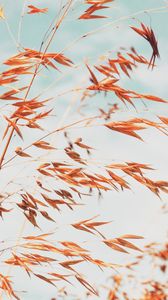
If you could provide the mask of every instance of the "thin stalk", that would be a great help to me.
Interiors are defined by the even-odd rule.
[[[63,130],[71,127],[75,125],[83,122],[92,120],[100,117],[98,116],[93,116],[95,117],[91,117],[80,120],[64,126],[56,129],[51,132],[48,133],[43,136],[37,140],[35,142],[39,142],[45,139],[54,134]],[[15,159],[18,155],[16,154],[8,160],[4,163],[3,163],[1,167],[3,167],[7,164]],[[34,142],[33,143],[32,143],[29,145],[22,149],[22,151],[24,151],[28,149],[33,146]]]
[[[21,38],[21,33],[23,20],[24,14],[25,9],[27,0],[24,0],[21,14],[19,22],[18,30],[18,34],[17,39],[18,47],[19,49]]]
[[[4,150],[0,159],[0,169],[1,169],[3,161],[7,151],[12,137],[14,132],[14,126],[11,131],[5,146]]]
[[[38,72],[38,70],[40,66],[44,56],[48,49],[54,37],[56,32],[60,26],[62,22],[67,14],[70,8],[73,1],[74,0],[69,0],[67,4],[67,6],[63,14],[58,21],[59,22],[56,22],[55,28],[47,45],[43,53],[43,55],[39,63],[36,65],[34,73],[27,90],[24,99],[25,102],[30,91],[34,81]],[[2,166],[2,164],[6,154],[12,138],[14,132],[14,128],[12,128],[10,135],[8,139],[4,150],[1,157],[0,164],[0,169]],[[15,121],[15,125],[17,123],[18,119]]]

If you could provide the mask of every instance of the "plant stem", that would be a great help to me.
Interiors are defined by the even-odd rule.
[[[9,146],[11,140],[14,132],[14,127],[13,127],[9,136],[6,144],[4,150],[0,159],[0,169],[1,169],[3,161]]]
[[[48,49],[53,39],[56,32],[60,26],[62,22],[67,14],[70,8],[73,1],[74,0],[69,0],[67,4],[67,6],[63,14],[58,21],[59,22],[56,22],[55,28],[47,45],[44,51],[41,59],[39,63],[36,65],[34,73],[27,90],[24,99],[25,102],[30,91],[34,81],[38,72],[38,70],[40,66],[44,56]],[[10,143],[14,132],[14,128],[12,128],[11,132],[5,146],[5,148],[2,154],[0,161],[0,169],[2,166],[2,164],[8,149]],[[14,122],[17,123],[18,119]]]

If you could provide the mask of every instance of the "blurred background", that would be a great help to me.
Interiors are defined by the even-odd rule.
[[[168,72],[168,20],[167,16],[168,8],[166,1],[156,0],[137,1],[133,0],[117,0],[108,5],[109,9],[103,10],[99,13],[109,17],[105,19],[87,20],[78,20],[79,16],[87,9],[87,5],[82,1],[76,1],[55,36],[49,49],[50,52],[62,52],[74,62],[74,67],[70,69],[62,67],[61,73],[50,69],[41,73],[35,81],[30,93],[30,98],[40,94],[42,99],[54,98],[49,102],[48,107],[53,109],[52,114],[47,123],[42,121],[41,124],[46,131],[50,131],[60,125],[64,125],[84,117],[95,115],[100,108],[107,110],[110,104],[118,101],[109,93],[105,98],[100,95],[87,99],[81,104],[81,92],[73,91],[74,88],[87,87],[89,80],[89,75],[85,63],[93,66],[102,62],[109,57],[114,58],[117,52],[134,46],[140,54],[150,59],[151,51],[150,47],[146,41],[138,36],[129,26],[139,27],[140,22],[152,27],[157,37],[160,54],[160,59],[156,61],[157,66],[152,70],[145,66],[141,66],[135,70],[130,79],[125,76],[121,79],[122,85],[128,89],[134,89],[138,92],[155,95],[167,100]],[[135,256],[134,252],[126,256],[100,247],[96,237],[88,237],[87,233],[76,232],[69,224],[100,214],[100,220],[112,221],[111,225],[103,228],[103,233],[109,238],[128,233],[144,236],[144,240],[136,243],[141,247],[153,241],[160,243],[164,242],[167,237],[167,217],[163,208],[166,198],[165,194],[161,200],[144,187],[132,180],[132,190],[127,190],[119,193],[115,191],[104,193],[103,198],[99,199],[97,194],[89,198],[83,199],[86,205],[75,209],[73,213],[66,208],[60,213],[55,212],[56,224],[48,224],[41,220],[39,225],[44,232],[55,232],[54,241],[67,240],[79,242],[84,246],[87,242],[92,252],[102,259],[119,264],[124,264],[131,261]],[[142,134],[144,142],[110,131],[105,128],[86,127],[68,131],[69,138],[73,140],[81,136],[88,145],[95,148],[94,159],[98,165],[125,162],[129,161],[150,164],[155,170],[148,173],[149,177],[155,180],[167,180],[167,167],[168,163],[167,148],[168,144],[166,136],[152,129],[145,130]],[[24,48],[39,49],[45,33],[51,22],[59,12],[65,1],[43,0],[24,1],[20,0],[0,0],[0,7],[3,7],[5,19],[0,18],[0,35],[1,39],[0,52],[1,73],[5,68],[3,62],[11,56],[15,55]],[[40,177],[35,168],[49,160],[65,159],[62,149],[66,146],[66,141],[60,133],[46,140],[58,149],[57,154],[40,151],[36,153],[36,159],[24,160],[18,157],[1,170],[0,177],[0,193],[14,193],[7,204],[17,201],[21,189],[31,189],[32,194],[35,190],[34,181]],[[51,298],[62,299],[57,297],[57,293],[54,287],[36,278],[29,279],[23,270],[13,267],[8,269],[2,262],[1,273],[9,273],[20,298],[24,300],[50,300]],[[22,236],[43,233],[37,229],[33,229],[32,225],[24,221],[23,215],[16,209],[0,221],[0,236],[1,248],[12,245]],[[157,116],[168,116],[167,105],[153,102],[143,104],[137,101],[137,111],[133,108],[120,104],[120,110],[114,116],[114,120],[125,120],[137,116],[156,120]],[[79,267],[80,272],[86,275],[87,280],[97,286],[105,284],[107,278],[112,272],[108,270],[104,272],[86,264]],[[0,134],[1,138],[7,125],[3,115],[10,115],[13,109],[10,103],[0,102],[0,115],[1,121]],[[78,295],[80,299],[85,299],[85,290],[77,282],[69,289],[70,293]],[[48,6],[48,13],[31,15],[27,14],[29,4],[43,8]],[[27,145],[39,137],[39,132],[30,133],[23,128],[26,138],[23,145]],[[144,265],[139,268],[138,275],[145,280],[151,271]],[[23,146],[16,135],[10,148],[11,152],[18,146]],[[132,299],[138,297],[140,292],[137,288],[131,287]],[[11,155],[10,150],[6,156],[6,160],[10,159]],[[5,92],[6,88],[0,86],[1,94]],[[161,273],[153,274],[159,280]],[[105,300],[105,294],[101,294],[100,299]],[[23,86],[28,78],[23,78]],[[67,296],[68,300],[77,298]],[[34,150],[30,149],[29,154],[33,154]],[[65,284],[60,283],[59,289]],[[3,294],[2,299],[8,299]],[[88,299],[97,299],[92,296]],[[87,35],[85,39],[81,37]]]

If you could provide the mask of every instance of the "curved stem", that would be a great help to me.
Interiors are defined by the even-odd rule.
[[[30,91],[37,74],[38,74],[38,70],[40,66],[44,56],[48,49],[54,37],[56,32],[60,26],[62,22],[67,14],[70,8],[73,1],[74,0],[69,0],[67,4],[66,8],[64,12],[60,18],[56,23],[55,28],[47,45],[44,51],[41,59],[40,62],[36,65],[34,73],[27,90],[24,99],[25,102]],[[0,169],[2,166],[2,164],[8,149],[10,143],[14,132],[14,128],[12,128],[10,135],[8,139],[4,150],[0,161]],[[16,124],[18,120],[16,120],[15,122]]]

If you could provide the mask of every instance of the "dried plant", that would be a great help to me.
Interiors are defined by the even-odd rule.
[[[156,69],[156,58],[160,57],[158,43],[153,29],[141,22],[141,28],[130,26],[134,31],[147,40],[152,48],[152,55],[150,60],[132,46],[128,49],[120,48],[116,53],[110,52],[92,63],[91,59],[83,57],[82,63],[78,64],[78,56],[74,57],[72,49],[81,41],[87,39],[113,23],[103,24],[77,38],[61,50],[53,51],[52,44],[57,48],[63,27],[67,25],[67,18],[75,18],[75,26],[81,23],[90,24],[96,19],[105,22],[107,15],[96,13],[102,10],[109,11],[114,9],[115,0],[82,1],[80,15],[77,2],[73,0],[60,1],[56,6],[55,16],[51,22],[52,13],[49,7],[39,4],[35,6],[24,1],[22,15],[19,22],[18,39],[15,38],[8,23],[5,8],[0,7],[0,21],[6,25],[10,36],[17,46],[15,52],[2,62],[0,77],[2,92],[0,96],[1,106],[1,145],[0,168],[3,187],[0,196],[0,212],[1,222],[5,229],[9,221],[13,235],[12,224],[18,220],[20,233],[12,237],[12,241],[7,237],[5,241],[2,240],[0,249],[2,269],[0,273],[0,299],[23,299],[22,292],[17,289],[17,271],[13,277],[11,271],[16,269],[27,274],[27,280],[37,280],[53,286],[58,297],[74,297],[79,300],[80,295],[74,296],[68,291],[68,286],[84,286],[84,299],[101,296],[109,300],[134,298],[125,290],[125,278],[137,282],[138,265],[146,264],[146,257],[162,260],[161,266],[157,261],[156,266],[165,274],[166,268],[167,250],[157,250],[157,245],[149,245],[143,249],[142,236],[134,233],[112,234],[112,220],[106,220],[100,215],[96,215],[95,202],[96,192],[99,198],[118,192],[134,190],[134,182],[146,188],[161,200],[163,193],[168,193],[168,181],[152,179],[154,168],[147,163],[130,161],[114,162],[115,157],[106,160],[103,153],[101,161],[97,159],[97,147],[93,135],[91,145],[90,139],[86,137],[93,129],[99,143],[99,149],[103,150],[99,129],[113,138],[115,132],[132,140],[132,148],[137,138],[137,144],[146,141],[143,131],[154,130],[167,138],[168,132],[168,118],[158,112],[154,117],[142,116],[140,104],[148,111],[152,103],[166,108],[167,100],[157,95],[138,92],[135,88],[125,87],[125,81],[130,86],[137,68]],[[31,49],[21,43],[22,22],[26,17],[32,23],[39,19],[38,27],[43,17],[49,17],[50,23],[38,49]],[[141,300],[166,300],[165,284],[151,279],[145,283],[141,282],[142,294]],[[95,243],[104,251],[118,252],[122,257],[132,251],[139,251],[139,256],[129,264],[116,263],[115,258],[108,262],[91,250],[90,243]],[[111,270],[110,284],[99,288],[82,273],[82,265],[87,266],[91,273],[95,266],[101,270]],[[76,72],[78,80],[80,76],[80,67],[86,75],[77,83],[73,74],[67,84],[65,78]],[[66,240],[63,227],[71,231],[74,238]],[[85,218],[81,217],[84,207],[88,207],[90,212]],[[166,11],[166,7],[148,10],[157,12]],[[56,236],[62,228],[61,239]],[[59,98],[65,103],[63,110]],[[124,20],[124,18],[118,18],[114,23]],[[99,108],[94,108],[95,99]],[[59,224],[60,218],[66,221]],[[144,14],[139,12],[134,16]],[[47,83],[44,89],[44,79]],[[24,220],[22,225],[20,215]],[[135,265],[135,272],[131,273]],[[107,232],[103,226],[108,227]],[[58,90],[56,95],[55,85]],[[123,118],[123,110],[126,117]]]

